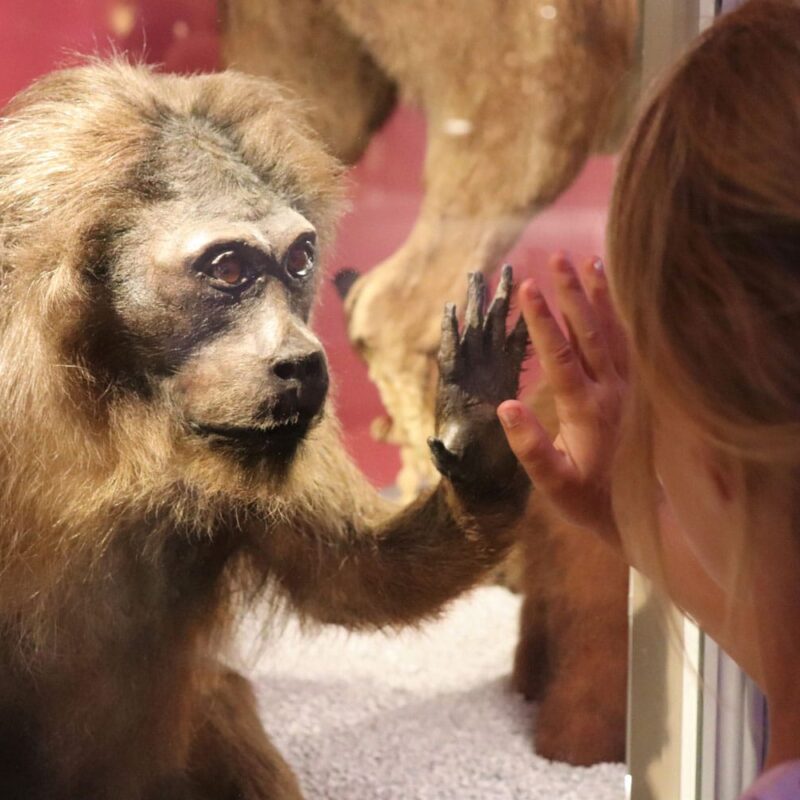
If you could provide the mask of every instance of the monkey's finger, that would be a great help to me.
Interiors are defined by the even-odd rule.
[[[444,476],[450,479],[458,478],[460,474],[461,463],[459,458],[448,449],[441,440],[435,437],[429,437],[427,441],[434,463],[438,471]]]
[[[511,265],[505,264],[502,269],[499,283],[486,316],[486,327],[489,339],[494,350],[501,349],[506,337],[506,320],[508,315],[513,281],[513,271]]]
[[[465,315],[465,329],[464,334],[465,338],[469,335],[481,330],[483,325],[484,311],[486,300],[486,284],[484,275],[479,272],[469,273],[469,283],[467,303]]]
[[[528,328],[524,318],[521,314],[506,341],[505,349],[513,369],[519,370],[532,348]]]
[[[438,360],[441,378],[448,379],[455,373],[457,365],[459,344],[458,323],[455,303],[447,303],[444,310],[441,327],[441,335]]]

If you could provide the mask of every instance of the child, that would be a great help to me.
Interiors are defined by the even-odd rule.
[[[770,723],[767,771],[745,798],[800,798],[800,334],[800,2],[796,0],[752,0],[714,25],[677,67],[645,109],[622,158],[609,225],[609,288],[600,262],[586,265],[581,280],[565,256],[552,259],[557,302],[569,332],[564,336],[533,281],[520,288],[520,304],[544,372],[554,390],[561,430],[553,442],[525,403],[506,401],[498,410],[510,444],[540,492],[563,518],[594,530],[622,552],[629,562],[661,584],[682,609],[695,618],[758,683],[768,699]]]

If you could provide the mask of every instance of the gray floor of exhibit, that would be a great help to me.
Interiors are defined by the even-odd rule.
[[[349,634],[330,628],[304,632],[291,620],[256,650],[250,642],[257,625],[249,621],[242,636],[245,669],[255,683],[265,724],[273,739],[299,775],[307,800],[573,800],[623,800],[625,767],[616,763],[581,769],[548,762],[533,754],[530,736],[536,710],[508,690],[508,674],[517,631],[518,598],[501,587],[483,587],[453,604],[442,618],[419,629],[395,634]]]

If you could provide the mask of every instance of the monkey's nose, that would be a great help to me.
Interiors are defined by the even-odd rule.
[[[321,353],[316,352],[302,357],[281,361],[275,364],[272,369],[274,374],[279,378],[284,381],[296,380],[303,381],[308,379],[313,380],[326,373],[325,363]]]
[[[302,357],[283,360],[273,365],[272,371],[277,380],[277,387],[280,399],[278,405],[280,411],[287,416],[299,413],[302,416],[313,417],[320,409],[326,397],[329,384],[328,373],[324,357],[319,351]]]

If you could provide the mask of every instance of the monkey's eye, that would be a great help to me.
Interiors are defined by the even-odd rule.
[[[238,288],[251,280],[241,256],[234,250],[225,250],[214,257],[209,264],[208,273],[213,283],[221,288]]]
[[[284,266],[287,273],[292,279],[302,279],[308,276],[313,270],[315,266],[315,258],[316,254],[315,241],[313,236],[305,236],[293,243],[288,250],[284,260]]]
[[[203,255],[196,265],[196,269],[201,273],[207,276],[209,283],[215,288],[226,291],[237,291],[249,286],[255,279],[257,271],[254,256],[248,249],[234,244],[216,248]]]
[[[212,268],[211,273],[214,278],[221,281],[230,286],[235,286],[242,282],[244,275],[244,270],[240,260],[237,257],[235,253],[229,251],[217,256],[212,262]]]

